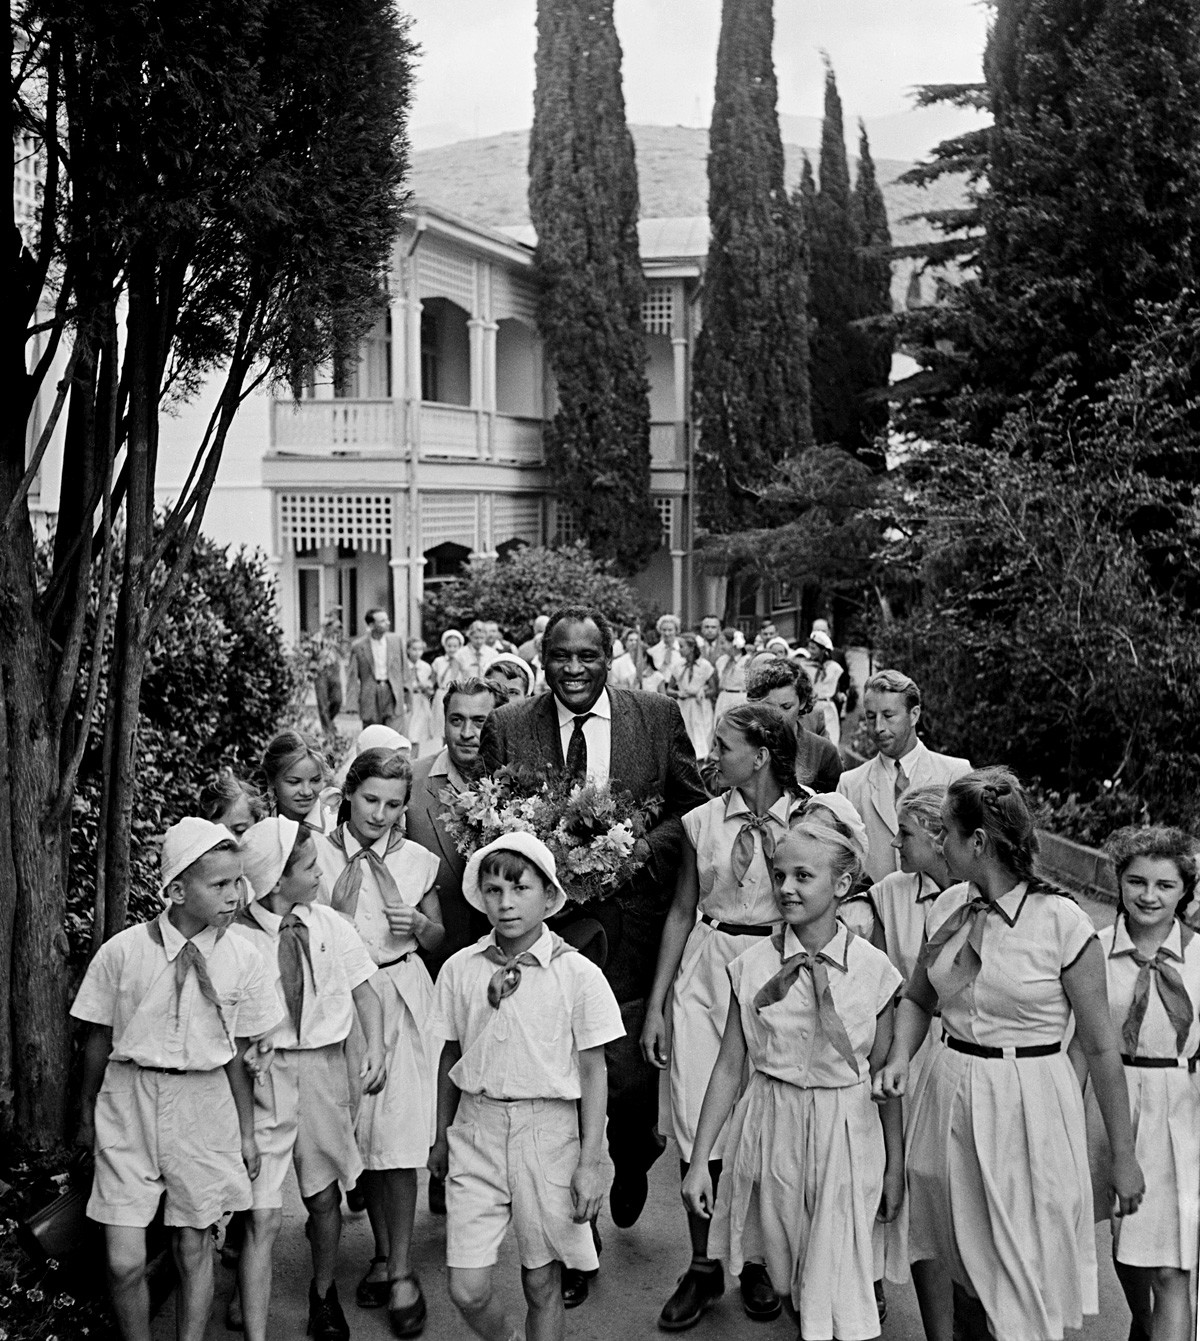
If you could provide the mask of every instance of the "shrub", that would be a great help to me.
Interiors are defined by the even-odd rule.
[[[524,546],[499,559],[473,558],[461,574],[427,594],[423,609],[424,637],[431,646],[436,645],[443,631],[454,626],[462,630],[475,618],[495,620],[510,639],[520,642],[531,636],[533,619],[541,612],[550,613],[563,605],[580,604],[597,608],[616,626],[637,623],[641,612],[636,591],[606,563],[595,559],[582,542],[558,548]]]

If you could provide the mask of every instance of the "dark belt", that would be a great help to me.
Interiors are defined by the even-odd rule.
[[[187,1069],[163,1067],[145,1065],[134,1062],[133,1065],[137,1066],[141,1070],[160,1074],[179,1075],[193,1074],[193,1072]]]
[[[991,1059],[1015,1059],[1043,1057],[1060,1053],[1062,1049],[1061,1042],[1052,1044],[1010,1047],[985,1046],[961,1040],[947,1033],[944,1037],[946,1045],[953,1050],[972,1056]]]
[[[1194,1057],[1188,1059],[1181,1057],[1167,1058],[1161,1057],[1134,1056],[1122,1053],[1121,1059],[1124,1066],[1151,1069],[1181,1069],[1186,1068],[1190,1072],[1195,1072],[1200,1058]]]
[[[706,914],[702,914],[700,920],[716,930],[733,935],[769,936],[775,928],[775,924],[740,924],[718,921]]]
[[[412,952],[408,952],[395,959],[376,965],[377,969],[386,969],[406,961],[410,956]]]

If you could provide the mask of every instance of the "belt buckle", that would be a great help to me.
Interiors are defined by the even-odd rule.
[[[1003,1059],[1012,1060],[1017,1059],[1018,1051],[1016,1046],[1004,1046],[999,1049],[1000,1054]]]

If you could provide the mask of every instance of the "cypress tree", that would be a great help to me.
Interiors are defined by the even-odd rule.
[[[557,386],[558,408],[547,430],[547,456],[556,497],[573,511],[594,555],[613,560],[622,571],[637,572],[657,547],[660,527],[650,496],[649,408],[645,342],[641,314],[645,286],[637,242],[638,194],[634,144],[626,123],[621,78],[621,50],[614,26],[612,0],[539,0],[534,119],[530,142],[530,214],[538,235],[534,266],[539,291],[538,319]]]
[[[844,139],[842,107],[833,70],[827,60],[819,171],[819,188],[813,197],[810,248],[809,304],[811,360],[810,365],[813,434],[817,443],[841,445],[852,452],[858,447],[856,395],[846,381],[855,359],[855,335],[850,324],[857,316],[859,237]]]
[[[891,288],[891,236],[883,194],[877,179],[866,128],[860,120],[859,158],[853,202],[860,246],[856,314],[860,324],[853,329],[859,346],[855,370],[858,377],[855,454],[878,470],[886,464],[877,441],[887,431],[889,414],[886,394],[889,384],[894,338],[888,325],[877,320],[892,313]]]
[[[811,444],[804,251],[800,220],[785,191],[783,153],[776,111],[777,90],[772,59],[773,17],[771,0],[723,0],[708,165],[710,240],[702,299],[703,323],[694,361],[693,411],[699,434],[696,450],[698,512],[702,525],[717,532],[753,527],[760,497],[776,465]]]

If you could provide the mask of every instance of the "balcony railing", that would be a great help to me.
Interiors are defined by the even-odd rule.
[[[465,407],[423,402],[420,408],[420,450],[422,457],[488,460],[526,464],[538,464],[543,460],[542,437],[543,424],[540,419],[506,415]]]
[[[328,400],[275,401],[272,407],[272,442],[274,451],[290,454],[313,455],[375,453],[397,450],[394,404],[391,400],[363,400],[334,399]]]

